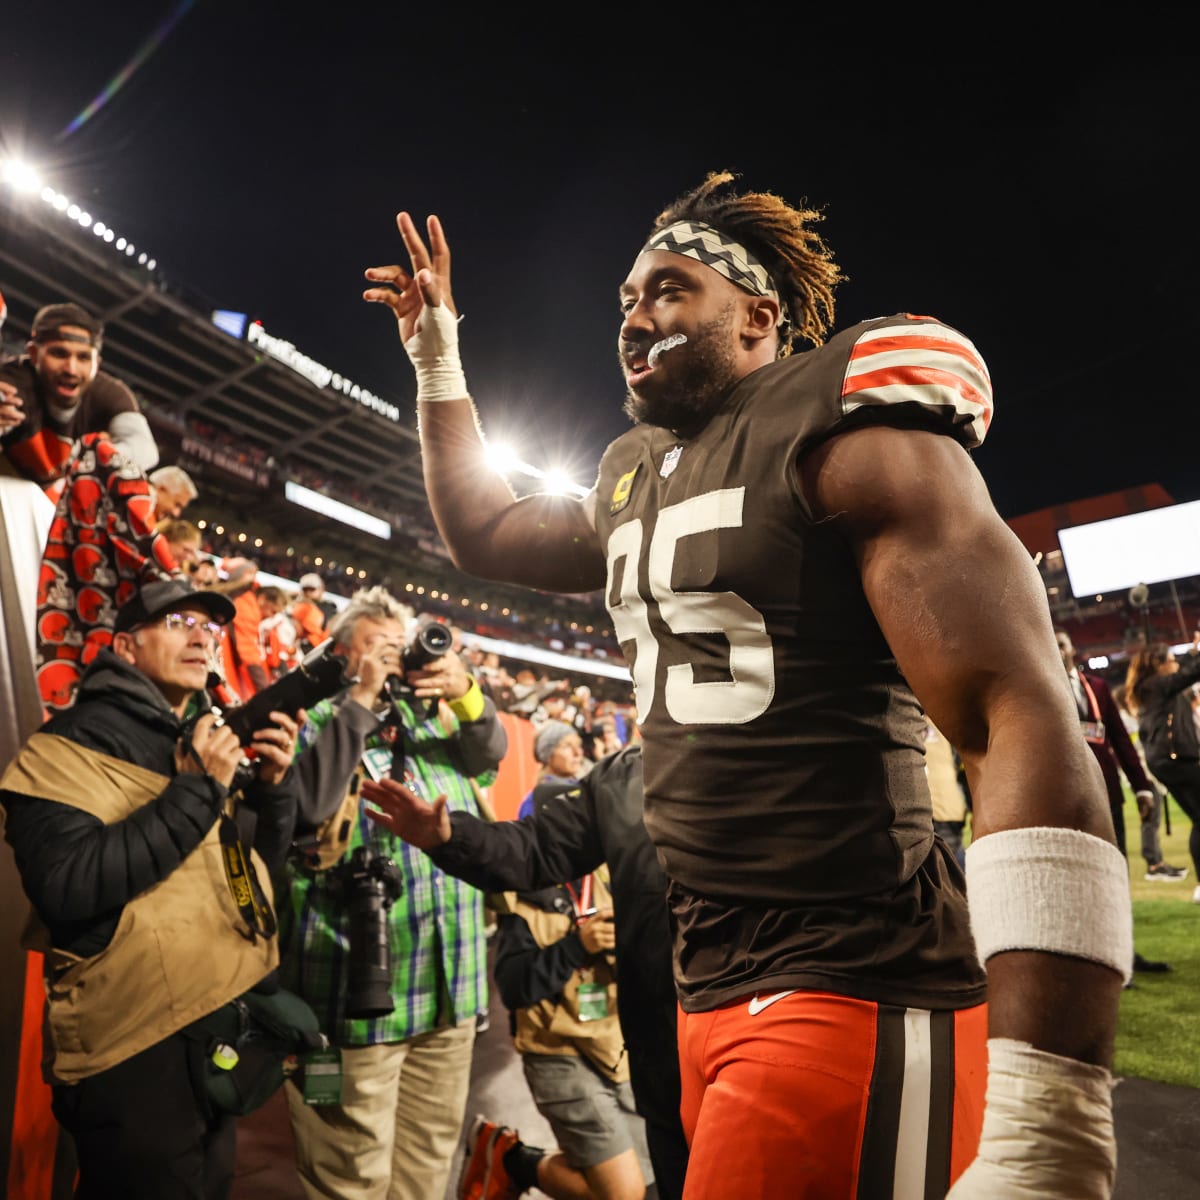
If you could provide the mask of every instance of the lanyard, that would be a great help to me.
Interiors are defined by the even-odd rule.
[[[1089,707],[1090,714],[1093,721],[1099,721],[1100,717],[1098,703],[1094,692],[1083,673],[1078,671],[1077,675]]]
[[[593,877],[591,872],[582,878],[580,889],[578,895],[570,883],[563,884],[571,896],[576,918],[580,918],[592,908]]]
[[[236,824],[232,817],[223,812],[220,818],[219,836],[226,876],[231,894],[242,918],[249,930],[249,941],[254,942],[258,934],[268,939],[274,935],[277,927],[274,913],[259,884],[253,864],[241,843]]]

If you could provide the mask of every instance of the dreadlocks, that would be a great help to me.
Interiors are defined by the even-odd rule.
[[[656,217],[650,236],[679,221],[697,221],[711,226],[746,246],[766,267],[784,302],[786,321],[780,326],[778,358],[789,356],[798,337],[816,347],[822,345],[834,321],[834,287],[845,279],[829,248],[811,226],[824,218],[818,210],[794,208],[772,192],[717,193],[738,177],[729,171],[710,172],[702,184],[675,200]]]

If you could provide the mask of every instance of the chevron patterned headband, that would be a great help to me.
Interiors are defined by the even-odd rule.
[[[689,257],[715,270],[731,282],[752,294],[771,297],[780,305],[779,325],[786,321],[786,311],[778,291],[766,269],[747,248],[707,224],[690,221],[682,221],[671,225],[651,236],[642,251],[663,250]]]

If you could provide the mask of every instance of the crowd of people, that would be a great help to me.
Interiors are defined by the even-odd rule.
[[[409,264],[367,268],[365,300],[389,306],[415,374],[425,484],[437,529],[458,569],[485,580],[569,595],[602,592],[633,673],[635,709],[473,648],[445,621],[446,641],[418,637],[433,618],[376,584],[333,606],[315,572],[289,589],[260,583],[253,558],[215,554],[183,514],[198,492],[185,471],[161,466],[131,394],[99,369],[103,326],[77,305],[41,309],[26,354],[0,365],[0,440],[7,464],[51,507],[37,565],[37,728],[25,716],[0,782],[6,836],[38,922],[30,947],[45,957],[46,1067],[54,1116],[74,1141],[82,1195],[227,1197],[235,1169],[237,1104],[212,1079],[248,1070],[250,1042],[211,1032],[223,1012],[244,1032],[264,1004],[320,1035],[280,1057],[298,1171],[306,1196],[430,1199],[445,1194],[464,1129],[472,1053],[493,982],[505,1001],[530,1092],[557,1145],[531,1146],[495,1112],[473,1122],[457,1191],[466,1200],[509,1200],[535,1187],[557,1197],[811,1200],[890,1195],[1110,1197],[1116,1173],[1110,1070],[1120,994],[1137,969],[1120,803],[1105,779],[1117,755],[1150,825],[1157,791],[1125,752],[1114,723],[1084,707],[1095,690],[1052,627],[1037,571],[992,504],[971,455],[993,420],[988,368],[969,336],[933,317],[896,313],[834,331],[838,263],[816,228],[821,215],[715,173],[658,213],[622,284],[618,347],[633,427],[608,447],[588,497],[516,496],[483,462],[482,428],[460,363],[448,241],[439,219],[397,218]],[[1194,815],[1199,738],[1180,697],[1200,671],[1146,651],[1125,688],[1151,773]],[[495,821],[488,795],[509,749],[503,711],[530,720],[539,775],[517,820]],[[1142,835],[1148,873],[1179,875]],[[281,685],[314,668],[301,697]]]

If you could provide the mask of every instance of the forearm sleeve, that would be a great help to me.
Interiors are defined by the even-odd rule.
[[[146,418],[141,412],[117,412],[110,420],[108,430],[113,443],[146,474],[158,464],[160,456],[159,449]]]
[[[461,721],[459,727],[459,747],[462,757],[464,774],[472,778],[497,770],[508,750],[507,733],[499,719],[494,701],[485,695],[483,713],[476,721]]]
[[[335,812],[345,797],[351,776],[361,760],[367,737],[379,727],[379,717],[355,701],[345,698],[334,707],[333,716],[312,742],[299,753],[294,764],[298,790],[297,828],[301,833],[312,831]]]

